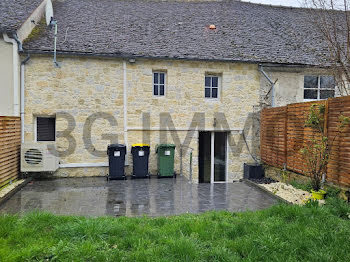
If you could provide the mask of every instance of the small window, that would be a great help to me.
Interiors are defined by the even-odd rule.
[[[165,94],[165,81],[166,73],[164,72],[154,72],[153,75],[153,95],[156,96],[164,96]]]
[[[333,77],[331,76],[304,76],[304,99],[307,100],[318,100],[330,98],[335,96],[335,82]]]
[[[37,141],[55,141],[56,135],[56,131],[55,124],[56,120],[55,117],[37,117],[36,122],[36,126],[37,130],[36,135],[37,133]]]
[[[205,78],[205,98],[209,98],[218,99],[219,97],[219,86],[220,80],[219,76],[210,75],[206,75]]]

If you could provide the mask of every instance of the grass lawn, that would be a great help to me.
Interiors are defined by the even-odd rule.
[[[226,212],[210,212],[198,215],[187,214],[179,216],[152,218],[128,218],[124,217],[116,218],[107,217],[89,218],[70,216],[58,216],[47,213],[32,213],[21,217],[9,215],[0,216],[0,261],[237,261],[241,260],[256,261],[350,261],[350,221],[348,215],[350,208],[346,203],[336,199],[331,199],[325,207],[317,207],[311,203],[307,207],[292,206],[284,204],[274,206],[266,210],[255,212],[234,213]]]

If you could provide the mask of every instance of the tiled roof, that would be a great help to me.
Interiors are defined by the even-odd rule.
[[[25,21],[40,4],[44,0],[0,0],[0,32],[13,32],[19,29],[20,27]]]
[[[233,1],[197,2],[153,1],[79,0],[54,1],[54,16],[58,23],[58,36],[57,49],[59,53],[70,53],[115,56],[214,60],[316,65],[321,63],[320,59],[327,53],[327,46],[321,39],[318,31],[310,20],[311,15],[308,9],[270,6]],[[53,29],[48,29],[43,21],[24,45],[25,50],[33,52],[51,52],[53,48]],[[209,25],[215,25],[216,29],[209,29]]]

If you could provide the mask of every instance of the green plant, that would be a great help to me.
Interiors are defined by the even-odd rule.
[[[326,169],[329,159],[330,148],[332,144],[338,135],[343,132],[346,127],[349,123],[349,118],[342,115],[339,116],[339,122],[337,126],[337,135],[333,137],[333,141],[329,141],[325,131],[325,105],[313,104],[310,109],[307,119],[304,126],[312,128],[316,132],[315,136],[308,140],[305,147],[301,149],[301,152],[305,158],[308,166],[306,173],[310,176],[311,180],[312,189],[318,192],[321,188],[321,183],[322,175],[326,173]]]
[[[282,170],[281,174],[282,182],[288,184],[288,171],[284,170]]]
[[[326,204],[328,208],[328,209],[332,215],[337,216],[343,219],[347,219],[346,220],[350,219],[350,206],[343,200],[339,198],[335,197],[331,197],[327,199]]]
[[[317,208],[319,206],[319,202],[316,200],[310,199],[305,203],[305,207],[310,208]]]
[[[290,183],[293,187],[306,191],[310,191],[312,188],[311,182],[303,183],[299,182],[295,180],[291,180],[293,181],[290,181]]]
[[[327,198],[335,198],[339,197],[339,195],[341,191],[340,189],[332,186],[328,186],[326,187],[327,195],[326,194]]]

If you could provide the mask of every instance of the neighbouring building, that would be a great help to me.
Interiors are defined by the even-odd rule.
[[[19,51],[22,51],[22,42],[36,25],[30,22],[40,18],[41,18],[44,12],[46,1],[40,0],[20,1],[2,0],[0,6],[0,77],[1,81],[0,86],[0,116],[20,116],[20,60]]]
[[[108,172],[107,145],[116,142],[128,145],[127,174],[132,173],[131,145],[135,143],[147,143],[151,145],[150,172],[155,175],[157,166],[155,148],[158,143],[168,142],[176,144],[175,170],[196,182],[230,182],[243,178],[243,163],[255,161],[259,154],[259,110],[265,106],[276,106],[313,99],[323,99],[336,95],[334,82],[330,76],[323,60],[327,47],[310,20],[310,11],[306,9],[270,6],[234,1],[183,2],[169,1],[53,0],[54,19],[57,23],[57,64],[53,64],[54,48],[54,27],[46,25],[43,11],[46,1],[35,3],[41,6],[36,17],[29,20],[33,26],[27,35],[20,40],[24,47],[20,52],[22,60],[28,57],[24,73],[24,142],[39,142],[56,141],[57,150],[61,152],[60,167],[54,176],[105,176]],[[6,52],[4,47],[0,43],[0,52]],[[190,155],[192,151],[193,161],[190,167]]]

